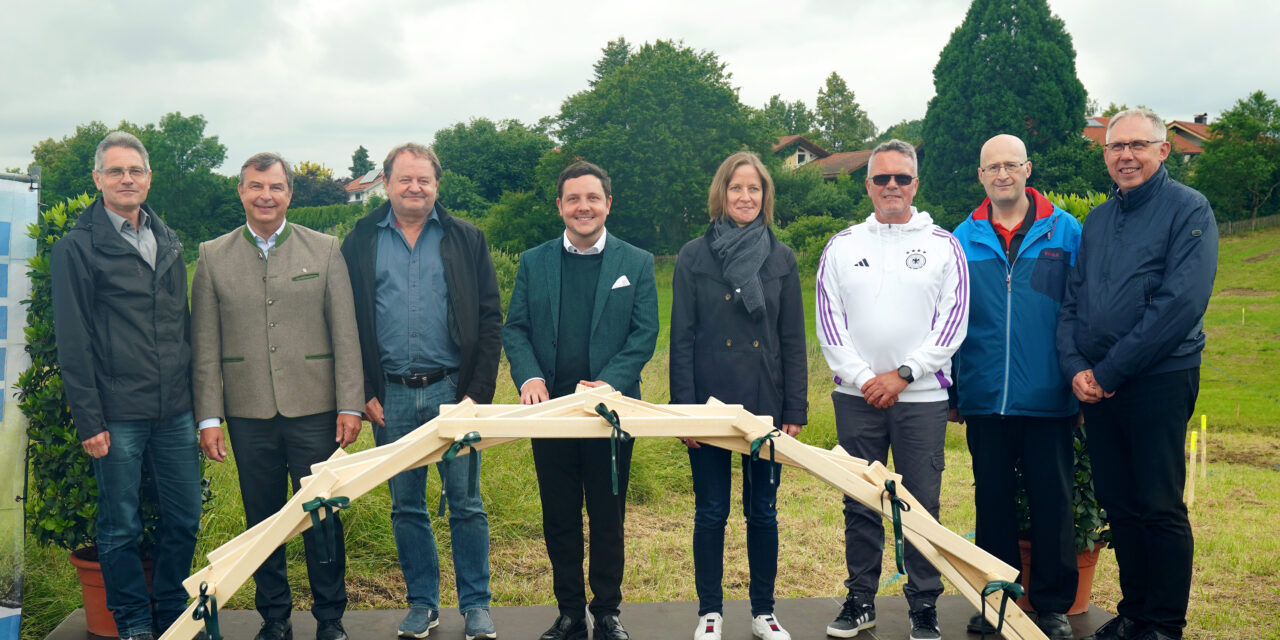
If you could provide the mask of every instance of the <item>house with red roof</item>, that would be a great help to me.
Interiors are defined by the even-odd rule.
[[[385,199],[387,195],[384,176],[381,169],[374,169],[358,178],[352,180],[345,185],[345,189],[348,195],[348,204],[364,204],[372,196],[377,196]]]

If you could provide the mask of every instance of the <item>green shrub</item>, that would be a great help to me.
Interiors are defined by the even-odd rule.
[[[309,207],[291,208],[287,215],[289,220],[293,223],[326,233],[332,233],[332,229],[338,225],[345,223],[352,223],[364,213],[364,207],[359,204],[344,204]]]
[[[518,266],[518,255],[511,253],[500,248],[491,247],[490,254],[493,262],[498,283],[501,300],[501,306],[505,317],[516,279]]]
[[[1048,191],[1043,194],[1049,201],[1061,208],[1083,223],[1089,212],[1095,207],[1108,200],[1108,194],[1089,191],[1083,196],[1073,194]]]
[[[776,230],[777,239],[792,248],[796,253],[801,273],[815,273],[823,250],[827,242],[832,236],[850,225],[850,220],[828,216],[806,216],[794,220],[784,228]]]

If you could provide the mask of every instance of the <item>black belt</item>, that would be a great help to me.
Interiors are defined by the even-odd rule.
[[[412,388],[421,388],[429,386],[444,379],[447,376],[457,371],[457,368],[451,369],[444,369],[419,375],[407,376],[403,376],[387,373],[385,375],[386,379],[391,382]]]

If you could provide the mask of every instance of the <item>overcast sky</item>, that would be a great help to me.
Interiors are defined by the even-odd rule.
[[[583,89],[605,44],[620,35],[636,45],[657,39],[679,39],[692,48],[712,50],[725,62],[744,103],[760,107],[774,94],[812,106],[818,90],[832,70],[841,74],[878,128],[922,116],[933,93],[932,71],[938,55],[969,6],[967,0],[789,1],[652,0],[637,3],[474,0],[338,2],[331,0],[172,2],[25,0],[0,7],[0,43],[4,56],[0,110],[0,170],[29,164],[34,143],[72,134],[76,126],[90,121],[152,123],[168,112],[201,113],[229,152],[222,171],[228,174],[255,151],[274,150],[294,162],[316,160],[344,175],[355,147],[365,145],[376,162],[394,145],[407,140],[430,142],[436,130],[476,117],[532,121],[557,112],[564,97]],[[1280,22],[1280,3],[1224,0],[1214,5],[1186,0],[1057,0],[1050,3],[1075,41],[1078,76],[1096,101],[1150,105],[1168,119],[1189,119],[1202,111],[1214,116],[1256,89],[1280,98],[1280,65],[1276,29]]]

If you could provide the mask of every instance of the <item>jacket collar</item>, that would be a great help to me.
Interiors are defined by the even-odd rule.
[[[1050,201],[1034,188],[1030,187],[1025,187],[1026,194],[1031,198],[1034,203],[1037,221],[1050,216],[1053,212],[1054,206]],[[990,220],[991,208],[991,201],[988,196],[971,214],[973,221],[983,221]]]
[[[1132,210],[1142,206],[1164,187],[1170,179],[1166,168],[1163,165],[1144,183],[1126,193],[1120,192],[1119,187],[1113,184],[1113,196],[1119,204],[1122,211]]]
[[[286,219],[276,238],[274,247],[280,247],[287,239],[291,234],[293,225]],[[257,248],[257,240],[255,235],[246,223],[242,228],[242,235],[253,247]]]
[[[94,250],[113,255],[133,255],[141,259],[136,249],[123,239],[107,217],[109,214],[100,195],[81,215],[73,228],[89,232]],[[180,244],[174,232],[166,226],[148,205],[142,204],[142,208],[149,217],[152,231],[157,244],[155,274],[163,273],[180,254]]]

